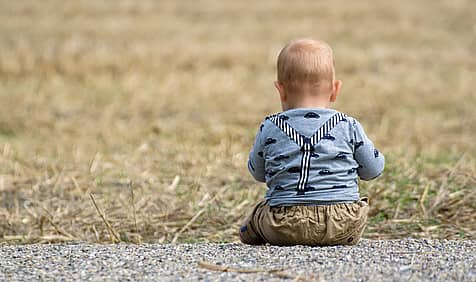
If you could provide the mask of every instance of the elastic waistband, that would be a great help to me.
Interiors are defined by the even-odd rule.
[[[357,203],[361,201],[368,203],[369,202],[367,197],[363,197],[358,200],[352,201],[318,201],[302,203],[283,204],[279,205],[271,206],[269,207],[281,207],[300,206],[328,206],[342,204],[348,204]]]

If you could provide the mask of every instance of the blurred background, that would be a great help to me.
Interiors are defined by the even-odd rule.
[[[266,187],[254,181],[247,171],[246,162],[258,126],[266,115],[280,111],[279,100],[273,86],[277,53],[289,40],[301,37],[314,37],[328,42],[334,48],[337,76],[344,84],[335,108],[359,119],[376,145],[387,157],[386,172],[378,180],[361,183],[361,195],[371,197],[371,217],[365,238],[423,237],[459,239],[476,237],[476,149],[474,142],[476,135],[476,79],[476,25],[474,21],[476,2],[468,0],[382,2],[376,0],[338,1],[125,1],[14,1],[0,0],[0,241],[13,243],[77,241],[102,242],[194,242],[198,241],[231,242],[238,240],[237,228],[256,202],[263,197]]]

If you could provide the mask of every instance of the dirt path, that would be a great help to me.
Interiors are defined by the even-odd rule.
[[[288,247],[262,246],[247,246],[236,243],[228,244],[183,244],[105,245],[83,244],[31,245],[0,245],[0,281],[37,280],[156,280],[227,280],[279,280],[290,279],[306,281],[383,281],[419,281],[423,280],[440,281],[476,281],[476,241],[416,240],[409,239],[384,241],[363,240],[358,246],[314,248],[302,246]]]

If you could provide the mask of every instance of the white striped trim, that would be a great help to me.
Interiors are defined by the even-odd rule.
[[[277,114],[270,117],[269,120],[272,122],[279,128],[300,147],[303,146],[304,142],[304,136],[300,134],[286,122],[282,119],[280,118],[278,114]]]

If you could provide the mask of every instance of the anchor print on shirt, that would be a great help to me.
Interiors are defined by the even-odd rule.
[[[286,159],[290,158],[289,157],[289,156],[284,155],[280,155],[274,158],[275,161],[280,161]]]
[[[260,132],[263,130],[264,124],[261,124],[260,127]]]
[[[319,154],[318,154],[314,152],[311,153],[311,158],[319,158]]]
[[[335,137],[334,137],[330,135],[325,135],[321,138],[323,139],[332,140],[330,141],[335,141]]]
[[[265,142],[264,146],[267,146],[273,144],[277,142],[277,140],[273,138],[267,138]]]
[[[280,185],[276,185],[274,189],[276,191],[284,191],[284,188]]]
[[[266,170],[265,173],[265,175],[269,175],[267,176],[272,177],[281,170],[277,169],[279,170],[273,170],[269,169],[271,170]]]
[[[376,149],[374,149],[374,157],[377,158],[378,158],[379,154],[378,150]]]
[[[309,112],[305,114],[304,117],[305,118],[309,119],[312,118],[319,119],[320,117],[320,115],[316,113],[313,112]]]
[[[332,175],[333,173],[331,171],[327,170],[321,170],[320,172],[319,170],[319,175],[323,176],[326,175]]]
[[[263,153],[264,152],[260,151],[256,154],[259,156],[262,158],[263,158]]]
[[[336,159],[346,159],[347,157],[345,153],[338,153],[335,158]]]
[[[355,149],[357,149],[365,144],[364,143],[363,141],[359,141],[361,142],[356,142],[355,147]]]
[[[301,168],[299,167],[292,167],[288,169],[287,172],[292,173],[299,173],[301,172]]]

